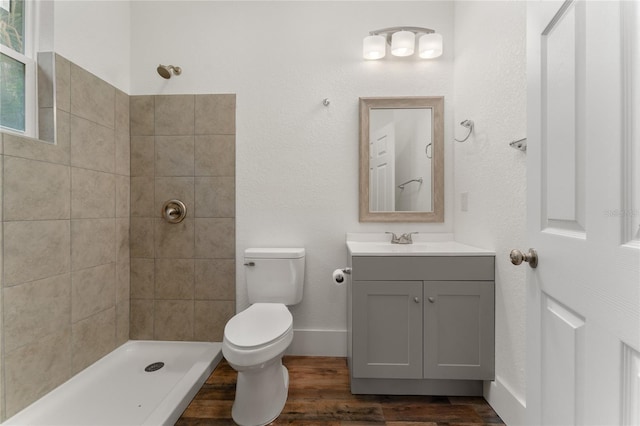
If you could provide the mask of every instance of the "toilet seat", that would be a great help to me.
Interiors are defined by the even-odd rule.
[[[292,315],[284,304],[276,303],[256,303],[233,317],[227,323],[224,330],[224,337],[229,343],[238,348],[249,349],[257,349],[262,346],[266,345],[280,338],[292,328]]]
[[[286,306],[282,304],[270,303],[257,303],[232,318],[225,327],[222,349],[224,356],[232,367],[238,371],[255,368],[260,368],[262,364],[279,358],[291,343],[293,338],[292,317]]]

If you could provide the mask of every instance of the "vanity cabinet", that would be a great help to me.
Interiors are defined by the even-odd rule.
[[[482,256],[351,256],[352,276],[350,293],[349,343],[349,359],[353,393],[383,393],[473,395],[482,393],[482,380],[494,380],[494,255]]]
[[[401,378],[415,378],[422,377],[423,371],[423,336],[423,316],[421,300],[423,296],[423,283],[419,281],[353,281],[353,339],[354,355],[352,368],[354,377]]]

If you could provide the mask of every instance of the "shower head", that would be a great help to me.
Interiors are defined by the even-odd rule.
[[[166,79],[170,79],[172,75],[172,71],[174,75],[180,75],[181,73],[181,68],[176,66],[170,65],[164,65],[160,64],[157,68],[157,71],[160,76]]]

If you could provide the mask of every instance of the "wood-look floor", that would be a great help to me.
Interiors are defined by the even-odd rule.
[[[318,425],[339,426],[346,425],[433,426],[455,426],[504,425],[502,421],[482,397],[397,396],[355,395],[350,394],[348,369],[345,358],[285,356],[283,362],[288,368],[290,378],[289,397],[282,413],[272,424],[277,425]],[[195,425],[234,425],[231,416],[231,409],[234,398],[237,373],[223,360],[202,387],[176,424],[180,426]]]

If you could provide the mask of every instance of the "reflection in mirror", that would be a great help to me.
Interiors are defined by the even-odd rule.
[[[360,221],[404,221],[443,222],[443,97],[412,97],[410,98],[360,98]]]
[[[432,108],[401,109],[380,108],[370,110],[369,167],[370,172],[369,207],[371,212],[396,211],[432,211],[431,149],[432,145]]]

